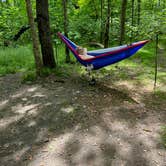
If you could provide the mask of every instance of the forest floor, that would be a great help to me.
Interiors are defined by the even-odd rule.
[[[90,86],[85,78],[75,75],[68,77],[59,77],[51,76],[40,79],[32,83],[26,84],[21,83],[20,74],[12,74],[0,78],[0,166],[7,166],[75,166],[129,166],[166,166],[166,150],[161,140],[161,129],[166,123],[166,93],[162,92],[155,94],[153,91],[153,85],[144,86],[139,82],[134,83],[127,81],[122,81],[116,82],[115,79],[106,77],[98,81],[95,86]]]

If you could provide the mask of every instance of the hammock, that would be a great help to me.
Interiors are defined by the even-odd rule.
[[[66,45],[74,55],[79,62],[86,67],[90,66],[92,68],[90,69],[96,70],[109,65],[116,63],[133,55],[134,54],[148,42],[148,40],[141,41],[127,45],[120,46],[111,48],[101,49],[100,50],[88,51],[87,54],[93,56],[92,58],[84,59],[79,55],[76,49],[77,47],[77,45],[59,32],[58,33],[59,38],[66,44]]]

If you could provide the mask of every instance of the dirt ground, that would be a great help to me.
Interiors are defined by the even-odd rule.
[[[110,81],[106,80],[97,82],[96,86],[89,86],[87,80],[78,76],[74,76],[69,78],[58,78],[54,76],[50,76],[39,80],[30,84],[22,84],[19,74],[14,74],[0,77],[0,166],[166,166],[166,151],[161,141],[160,135],[162,126],[166,123],[166,103],[164,99],[154,94],[151,87],[144,87],[140,84],[132,84],[126,81],[120,82]]]

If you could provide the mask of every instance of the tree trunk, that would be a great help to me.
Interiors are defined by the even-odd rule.
[[[97,22],[98,16],[98,11],[96,5],[95,0],[90,1],[93,3],[91,3],[94,8],[95,14],[95,18]]]
[[[131,10],[132,17],[131,15],[132,19],[131,22],[132,28],[134,25],[134,1],[136,0],[132,0],[132,12]],[[131,29],[131,33],[130,44],[132,42],[133,36],[133,29]]]
[[[126,12],[127,4],[127,0],[123,0],[122,2],[121,11],[121,18],[120,33],[120,42],[119,40],[120,45],[122,45],[124,40],[125,40],[125,26]]]
[[[154,91],[156,88],[157,82],[157,78],[158,64],[158,55],[157,57],[158,53],[158,40],[159,42],[158,34],[156,34],[156,41],[155,54],[155,74],[154,87]]]
[[[109,36],[110,22],[110,16],[111,12],[109,11],[111,11],[110,6],[110,2],[111,4],[110,0],[108,0],[107,3],[108,3],[107,6],[107,17],[105,30],[104,39],[104,47],[107,48],[109,44]]]
[[[37,32],[36,32],[34,20],[32,10],[31,1],[29,0],[25,0],[26,4],[26,7],[28,18],[31,31],[31,35],[33,44],[33,48],[34,56],[36,67],[36,71],[37,75],[40,75],[42,66],[42,62],[40,56],[40,52],[38,39]]]
[[[100,43],[103,43],[103,12],[104,0],[100,0],[100,18],[101,16],[100,20],[101,18],[100,22],[101,26],[100,24]]]
[[[136,0],[132,0],[132,26],[134,26],[134,1]]]
[[[36,0],[36,11],[38,27],[39,32],[39,36],[41,47],[43,62],[44,66],[47,67],[52,68],[56,67],[56,61],[55,63],[53,48],[51,39],[50,26],[49,21],[48,4],[48,0]]]
[[[140,21],[141,11],[141,0],[137,0],[138,6],[138,13],[137,20],[137,24],[140,25]]]
[[[21,37],[21,35],[29,29],[30,29],[30,26],[28,25],[24,26],[22,26],[18,32],[14,35],[13,40],[16,41]]]
[[[68,36],[68,24],[67,11],[67,0],[63,0],[63,6],[64,14],[63,12],[64,16],[64,33],[67,38]],[[67,46],[65,46],[66,61],[66,63],[68,63],[70,62],[70,59],[69,50]]]

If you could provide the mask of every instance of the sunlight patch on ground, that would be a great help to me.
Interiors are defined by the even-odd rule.
[[[46,95],[41,94],[43,93],[37,92],[31,97],[46,97]]]
[[[67,133],[65,134],[60,136],[56,138],[53,138],[51,141],[38,151],[37,155],[35,156],[33,160],[28,166],[44,165],[53,166],[66,166],[65,159],[62,157],[65,152],[64,150],[65,142],[66,142],[72,138],[73,134],[71,133]]]
[[[11,98],[18,98],[25,94],[25,90],[23,90],[11,96]]]
[[[32,87],[26,90],[29,92],[33,92],[37,90],[39,88],[37,87]]]
[[[36,121],[30,121],[27,126],[30,127],[32,127],[36,125]]]
[[[158,149],[157,146],[160,146],[158,145],[156,146],[156,141],[157,143],[160,139],[160,137],[159,133],[161,128],[161,124],[157,123],[156,123],[152,120],[153,121],[146,124],[147,125],[143,124],[138,124],[137,126],[138,132],[139,134],[137,136],[139,141],[145,146],[144,151],[144,155],[150,164],[151,165],[155,165],[153,164],[160,165],[164,165],[164,162],[166,165],[166,153],[165,149]],[[165,156],[165,161],[161,159]]]
[[[38,108],[37,107],[41,104],[32,104],[24,106],[22,105],[24,104],[19,104],[17,105],[12,107],[12,111],[16,112],[14,113],[24,114],[28,112],[26,111],[29,111],[34,110],[31,112],[33,113],[34,112],[35,114],[35,110],[32,109]]]
[[[17,116],[7,117],[0,120],[0,130],[6,128],[11,124],[14,122],[15,122],[21,119],[24,115],[15,115]]]
[[[65,113],[70,113],[74,111],[75,110],[74,107],[70,106],[69,107],[61,108],[61,111]]]
[[[6,106],[9,101],[10,100],[3,100],[5,101],[0,101],[0,110],[1,110]]]
[[[122,119],[120,121],[114,120],[113,115],[109,112],[110,113],[107,112],[102,115],[104,121],[107,126],[111,132],[110,132],[112,136],[112,142],[114,139],[118,156],[120,156],[117,161],[121,161],[119,160],[124,159],[127,161],[131,161],[131,157],[133,152],[138,150],[139,148],[141,153],[142,154],[137,154],[137,159],[140,155],[144,154],[142,159],[146,161],[151,165],[156,165],[154,164],[160,165],[164,165],[165,162],[166,164],[166,160],[164,161],[163,159],[165,155],[165,159],[166,157],[166,153],[165,149],[161,149],[161,148],[156,146],[160,146],[162,145],[159,145],[160,141],[160,135],[159,135],[161,128],[162,124],[157,122],[153,117],[147,117],[144,121],[140,122],[136,122],[136,124],[132,126],[128,125],[127,118],[124,122]],[[158,141],[158,145],[155,143]]]
[[[133,81],[119,81],[115,84],[118,86],[122,86],[123,85],[127,87],[129,89],[133,89],[135,87]]]

